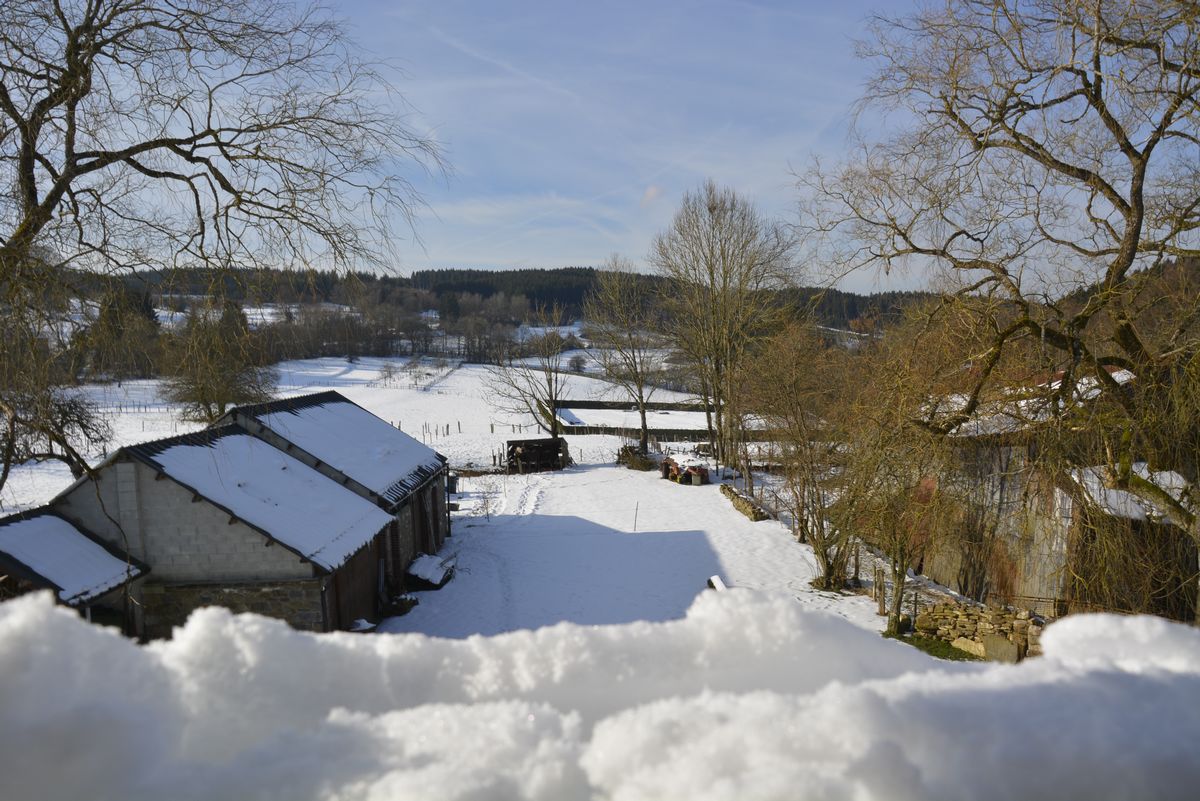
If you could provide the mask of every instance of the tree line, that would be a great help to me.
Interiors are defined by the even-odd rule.
[[[607,266],[509,270],[467,269],[421,270],[404,277],[383,272],[341,272],[325,270],[288,270],[266,267],[250,270],[189,267],[137,271],[117,278],[130,292],[144,292],[162,305],[186,304],[186,299],[213,295],[238,301],[242,305],[331,303],[349,305],[366,302],[394,306],[411,313],[435,310],[444,321],[476,314],[489,303],[494,317],[498,308],[515,324],[529,322],[532,309],[557,305],[565,316],[575,320],[584,316],[587,297],[597,288],[600,273]],[[876,332],[901,320],[906,309],[933,296],[927,291],[886,291],[864,294],[829,287],[783,286],[783,303],[810,316],[824,326],[860,332]],[[64,280],[78,297],[97,299],[112,288],[114,278],[85,271],[65,271]],[[655,273],[638,273],[634,280],[644,282],[649,293],[662,286],[663,278]]]

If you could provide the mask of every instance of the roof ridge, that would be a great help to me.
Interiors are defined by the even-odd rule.
[[[25,520],[47,515],[62,517],[48,503],[43,505],[20,511],[0,517],[0,527]]]
[[[243,434],[251,437],[250,431],[235,423],[206,428],[195,431],[122,447],[120,451],[146,460],[155,461],[156,456],[169,448],[181,445],[200,447],[209,447],[215,442],[227,436]]]
[[[252,417],[279,412],[289,412],[333,402],[354,403],[337,391],[333,390],[324,390],[319,392],[273,400],[254,404],[250,404],[232,407],[225,416],[232,415],[238,413]]]

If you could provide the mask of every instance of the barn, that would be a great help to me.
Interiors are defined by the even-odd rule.
[[[239,426],[372,503],[392,517],[383,544],[383,575],[388,594],[403,592],[407,567],[420,553],[437,554],[451,530],[446,494],[447,469],[445,457],[338,393],[330,391],[232,409],[219,422]]]
[[[131,633],[147,637],[166,636],[198,606],[217,605],[279,617],[300,629],[326,631],[352,627],[357,619],[374,617],[381,603],[379,559],[391,517],[381,509],[243,429],[231,425],[122,448],[52,501],[53,513],[91,531],[109,546],[149,566],[149,573],[130,588],[138,611]]]
[[[376,619],[396,594],[405,590],[407,568],[420,553],[436,554],[449,534],[445,458],[334,391],[235,409],[207,430],[121,448],[39,510],[0,519],[0,592],[17,594],[35,589],[53,589],[64,604],[96,611],[134,635],[147,638],[168,636],[196,607],[215,605],[282,618],[297,629],[320,631],[357,628]]]

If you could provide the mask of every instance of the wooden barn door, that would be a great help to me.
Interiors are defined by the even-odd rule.
[[[385,581],[387,590],[389,596],[398,594],[401,590],[405,567],[404,560],[404,550],[401,543],[399,522],[393,518],[387,529],[385,537],[384,560]]]
[[[419,491],[413,497],[413,516],[414,536],[418,549],[422,552],[430,554],[436,554],[437,548],[434,538],[430,517],[431,511],[427,491]]]

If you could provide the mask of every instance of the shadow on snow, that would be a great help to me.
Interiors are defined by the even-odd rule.
[[[476,634],[489,635],[568,622],[584,625],[602,625],[681,618],[712,575],[721,573],[720,561],[702,531],[619,531],[576,516],[534,515],[499,515],[471,527],[456,527],[457,535],[448,541],[441,555],[457,553],[459,573],[443,590],[419,594],[421,604],[405,617],[386,620],[381,631],[423,633],[434,636],[460,638]]]

